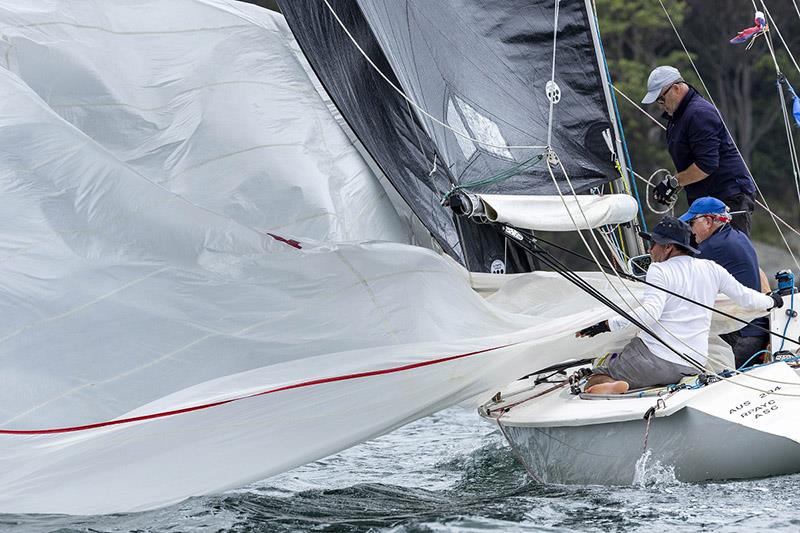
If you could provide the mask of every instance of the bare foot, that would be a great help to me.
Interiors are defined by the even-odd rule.
[[[602,383],[586,388],[585,392],[593,394],[623,394],[627,392],[629,388],[629,383],[622,381],[614,381],[610,382]]]

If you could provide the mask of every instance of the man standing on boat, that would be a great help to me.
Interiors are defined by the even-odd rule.
[[[696,257],[713,261],[721,266],[742,284],[751,289],[765,292],[770,289],[765,277],[759,268],[757,255],[751,241],[746,235],[729,224],[731,218],[728,207],[721,200],[711,197],[703,197],[694,201],[687,212],[678,218],[691,226],[700,254]],[[732,347],[734,353],[736,368],[759,361],[753,355],[764,350],[769,342],[769,334],[764,330],[769,328],[769,320],[765,317],[756,319],[740,330],[722,335],[722,339]]]
[[[719,291],[728,296],[736,303],[747,310],[764,311],[783,305],[782,297],[776,293],[767,295],[745,287],[716,262],[692,257],[699,252],[690,245],[691,231],[687,223],[667,215],[656,225],[650,234],[642,233],[642,237],[651,242],[650,254],[652,261],[645,278],[649,282],[640,301],[641,308],[631,314],[645,327],[617,354],[613,354],[592,371],[586,385],[586,392],[606,394],[626,393],[630,387],[635,389],[676,383],[686,376],[696,375],[699,370],[691,364],[706,365],[712,311],[694,304],[694,301],[712,307]],[[621,315],[577,331],[575,337],[592,337],[603,332],[616,331],[634,325]],[[690,301],[680,298],[660,289],[679,294]]]
[[[749,236],[752,222],[751,217],[755,204],[754,198],[755,188],[753,180],[728,133],[717,109],[693,88],[685,82],[676,68],[669,66],[659,66],[649,74],[647,92],[641,103],[650,104],[657,102],[664,112],[663,117],[667,119],[667,147],[677,172],[676,176],[669,176],[655,187],[654,196],[657,201],[667,205],[677,192],[678,185],[685,188],[689,204],[700,197],[711,196],[721,199],[732,211],[737,212],[730,225]]]

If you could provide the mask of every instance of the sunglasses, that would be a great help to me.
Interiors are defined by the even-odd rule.
[[[664,89],[656,100],[657,103],[662,105],[665,103],[665,99],[666,95],[671,89],[673,87],[679,83],[680,82],[675,82]]]

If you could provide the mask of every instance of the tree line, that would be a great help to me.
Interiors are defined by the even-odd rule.
[[[601,34],[614,85],[638,103],[644,95],[648,74],[655,66],[669,64],[679,69],[686,80],[704,95],[708,97],[692,65],[693,61],[726,122],[757,182],[772,208],[795,227],[800,226],[800,202],[796,188],[778,91],[783,90],[791,113],[791,94],[778,86],[775,65],[764,37],[759,37],[748,51],[746,44],[731,45],[728,41],[743,29],[754,25],[754,9],[752,0],[663,0],[666,9],[691,56],[690,61],[658,0],[595,0]],[[618,94],[618,103],[634,170],[647,177],[658,168],[674,169],[665,147],[665,132]],[[770,0],[765,3],[789,49],[800,59],[800,15],[792,2]],[[780,69],[791,85],[800,85],[800,73],[773,27],[769,32]],[[772,222],[761,208],[757,208],[754,222],[753,239],[779,244],[780,240]],[[654,105],[643,107],[658,118],[660,110]],[[793,133],[800,134],[800,130],[792,123]]]

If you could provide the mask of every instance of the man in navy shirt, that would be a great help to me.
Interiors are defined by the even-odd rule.
[[[749,236],[751,227],[751,215],[755,205],[754,199],[755,187],[752,179],[728,133],[716,108],[683,80],[678,70],[669,66],[661,66],[652,71],[648,80],[648,91],[642,102],[646,104],[657,102],[664,111],[663,117],[667,119],[667,147],[678,174],[666,179],[655,187],[655,197],[666,204],[678,184],[685,188],[689,204],[701,197],[710,196],[720,199],[735,213],[731,225]]]
[[[764,292],[757,256],[752,244],[746,235],[729,224],[731,218],[726,205],[717,198],[703,197],[694,201],[687,212],[679,220],[689,223],[698,245],[699,254],[694,257],[713,261],[723,267],[741,284],[756,291]],[[720,336],[733,348],[737,368],[760,362],[760,358],[753,355],[765,349],[769,341],[769,334],[758,327],[768,329],[769,323],[766,317],[754,319],[749,325],[738,331]]]

